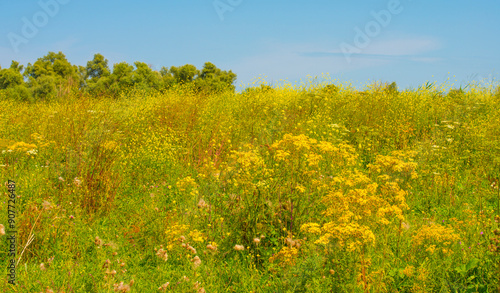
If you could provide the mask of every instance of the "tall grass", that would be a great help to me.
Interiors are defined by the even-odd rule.
[[[7,99],[0,101],[0,149],[2,178],[17,181],[18,256],[25,247],[17,272],[18,287],[8,286],[6,273],[1,275],[1,292],[151,292],[155,291],[206,292],[491,292],[499,289],[500,195],[499,191],[500,149],[500,94],[497,88],[473,85],[461,91],[434,85],[399,92],[376,83],[359,92],[347,84],[262,87],[240,93],[199,94],[184,86],[161,93],[131,91],[115,99],[76,96],[49,103],[15,103]],[[0,206],[0,224],[7,224],[6,196]],[[0,267],[7,268],[7,247],[2,240]]]

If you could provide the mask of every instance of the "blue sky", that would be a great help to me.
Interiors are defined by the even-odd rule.
[[[283,79],[293,82],[328,73],[332,79],[359,84],[375,81],[396,81],[401,88],[417,87],[428,81],[444,82],[448,79],[456,84],[465,84],[473,80],[498,79],[500,62],[500,1],[438,1],[422,0],[346,1],[242,0],[128,1],[62,0],[16,1],[0,0],[0,66],[8,67],[13,59],[23,64],[32,63],[50,51],[63,52],[72,64],[85,65],[97,53],[103,54],[111,64],[125,61],[131,64],[137,60],[147,63],[157,70],[165,67],[193,64],[200,69],[207,60],[226,70],[232,69],[238,76],[237,86],[247,85],[257,76],[265,76],[268,82],[276,83]]]

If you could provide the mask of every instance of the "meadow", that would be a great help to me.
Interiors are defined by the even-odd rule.
[[[0,97],[0,179],[16,181],[17,286],[7,284],[8,246],[7,188],[4,184],[0,204],[0,292],[460,292],[497,292],[500,288],[500,88],[469,84],[464,90],[430,83],[415,89],[399,90],[375,82],[362,91],[342,83],[257,87],[241,92],[199,93],[188,86],[176,85],[162,92],[132,90],[112,98],[73,93],[57,101],[25,103]]]

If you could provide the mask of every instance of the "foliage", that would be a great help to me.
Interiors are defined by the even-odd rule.
[[[40,58],[33,64],[28,63],[23,73],[24,67],[14,60],[10,68],[0,69],[0,92],[5,96],[20,101],[29,101],[63,99],[77,93],[100,97],[108,96],[119,97],[122,93],[126,93],[134,90],[150,92],[160,92],[171,88],[176,85],[188,85],[200,92],[210,93],[235,90],[234,83],[237,75],[230,71],[223,71],[210,62],[205,63],[203,68],[199,71],[194,65],[188,64],[179,67],[173,66],[168,69],[164,67],[159,71],[155,71],[147,63],[137,61],[132,65],[125,62],[114,64],[112,72],[108,65],[108,61],[102,54],[96,53],[92,60],[87,62],[85,67],[70,64],[62,52],[56,53],[50,52],[45,56]]]
[[[39,101],[44,97],[61,94],[61,88],[51,86],[65,81],[49,59],[38,64],[37,68],[54,72],[34,77],[30,89],[39,97],[31,103],[20,103],[4,97],[6,92],[23,86],[10,77],[23,70],[17,64],[4,71],[8,86],[0,91],[2,112],[0,116],[0,173],[17,183],[17,222],[18,255],[26,246],[17,270],[18,292],[150,292],[155,291],[196,292],[490,292],[498,290],[500,262],[500,194],[499,190],[500,120],[498,89],[473,86],[453,91],[450,85],[427,84],[415,90],[404,90],[378,83],[358,92],[348,84],[314,84],[307,86],[256,86],[239,93],[229,90],[205,90],[203,80],[221,81],[232,76],[206,64],[200,72],[189,66],[156,72],[141,62],[116,64],[111,73],[103,56],[95,56],[85,69],[86,86],[102,94],[99,99],[88,98],[93,94],[71,91],[55,103]],[[8,231],[7,204],[0,204],[0,241]],[[6,241],[2,241],[0,266],[7,267]],[[11,292],[5,273],[1,278],[0,291]]]

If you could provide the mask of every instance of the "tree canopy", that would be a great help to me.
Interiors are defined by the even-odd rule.
[[[160,91],[168,89],[175,85],[190,85],[199,92],[235,91],[234,83],[237,77],[231,70],[225,71],[218,68],[210,62],[206,62],[202,69],[197,69],[194,65],[188,64],[180,66],[163,67],[158,71],[152,69],[148,64],[138,61],[132,65],[125,62],[114,64],[111,71],[108,60],[101,54],[97,53],[84,67],[71,64],[62,52],[50,52],[45,56],[38,59],[33,64],[29,63],[25,67],[16,61],[12,61],[10,68],[0,69],[0,93],[4,92],[6,96],[21,100],[50,100],[56,97],[62,97],[72,91],[77,91],[97,96],[116,96],[124,91],[135,89]]]

